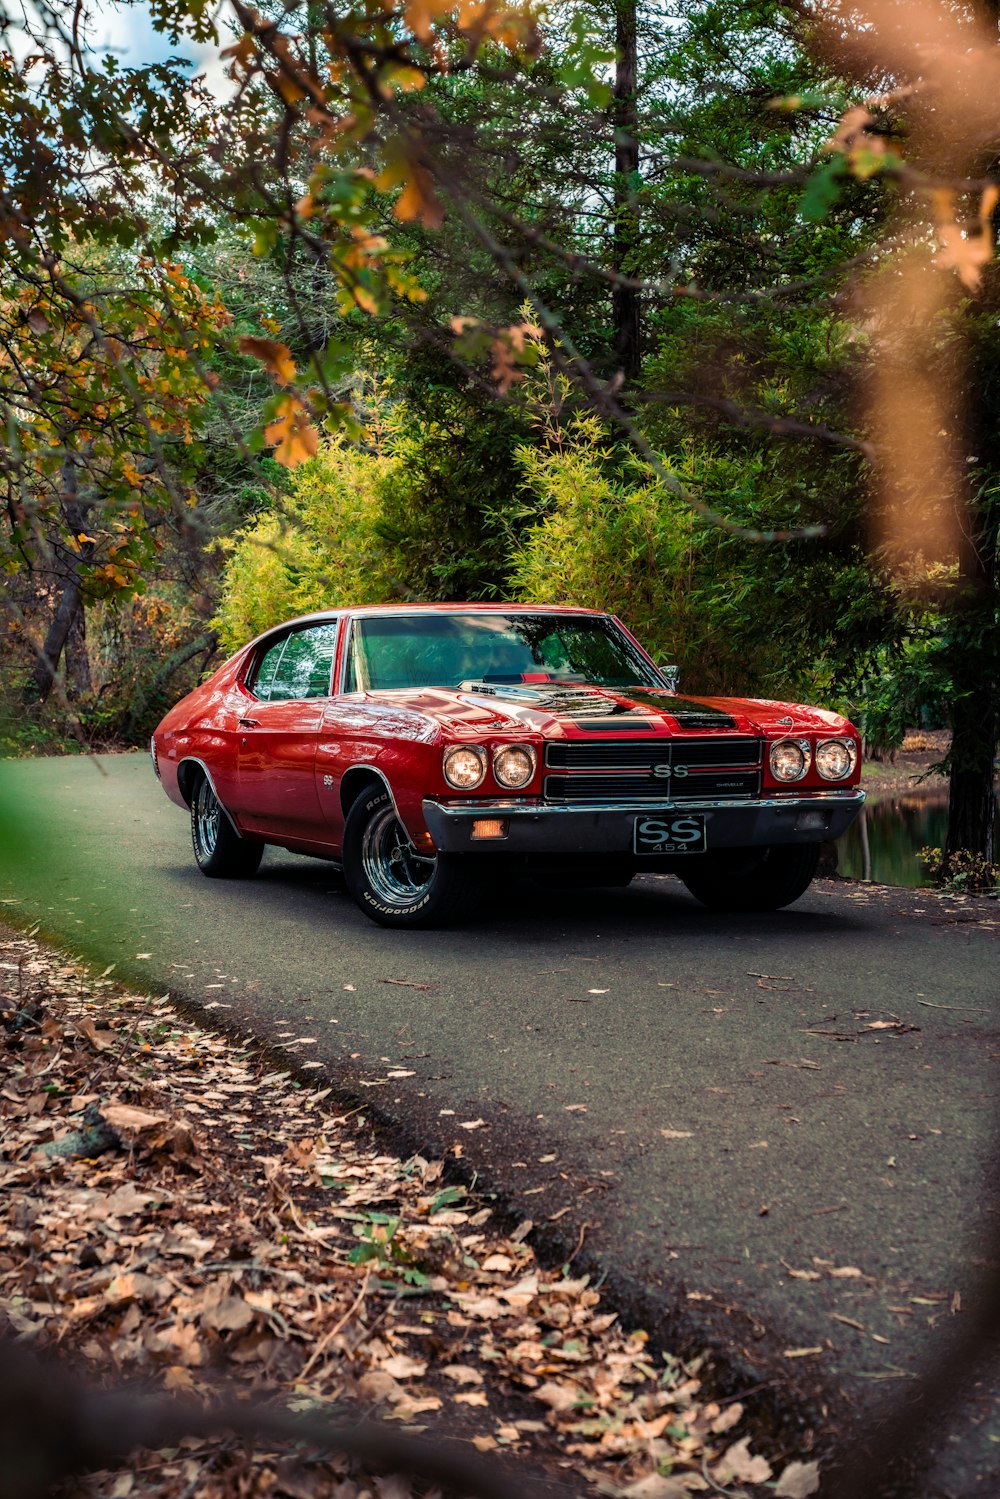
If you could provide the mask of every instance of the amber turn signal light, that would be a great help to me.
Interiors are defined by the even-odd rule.
[[[473,840],[478,840],[504,838],[507,834],[507,820],[492,818],[494,819],[484,819],[473,820],[471,836]]]

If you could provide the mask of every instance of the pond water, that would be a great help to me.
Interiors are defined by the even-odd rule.
[[[918,886],[922,878],[917,852],[924,847],[942,847],[947,828],[948,792],[942,789],[893,796],[867,805],[850,829],[838,842],[838,873],[846,877],[902,886]]]

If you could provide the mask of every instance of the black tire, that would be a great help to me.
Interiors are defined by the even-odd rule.
[[[689,891],[703,904],[715,910],[753,912],[776,910],[791,904],[807,890],[817,871],[821,845],[817,843],[766,846],[761,848],[718,850],[699,859],[697,868],[677,872]]]
[[[388,928],[416,928],[448,925],[474,907],[482,884],[467,858],[439,854],[431,858],[417,855],[403,826],[399,823],[389,792],[374,786],[359,796],[349,810],[345,825],[342,866],[349,891],[361,910],[373,921]]]
[[[201,872],[210,878],[239,878],[252,876],[259,868],[265,845],[259,840],[241,837],[236,833],[216,796],[207,776],[199,773],[191,799],[191,819],[192,841],[196,861]]]

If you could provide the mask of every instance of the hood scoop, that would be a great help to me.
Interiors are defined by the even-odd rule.
[[[612,718],[574,718],[577,727],[582,731],[589,732],[637,730],[646,731],[654,730],[655,725],[651,720],[634,716],[629,711],[625,711]]]
[[[737,721],[728,713],[707,703],[691,701],[669,693],[638,687],[611,688],[607,687],[581,688],[575,685],[541,684],[535,686],[469,680],[459,684],[461,692],[552,712],[575,723],[581,731],[591,732],[653,729],[654,725],[647,716],[651,712],[670,715],[684,729],[734,729]]]

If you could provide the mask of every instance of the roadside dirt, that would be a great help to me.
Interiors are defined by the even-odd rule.
[[[222,1386],[242,1397],[266,1395],[292,1410],[380,1415],[398,1430],[424,1432],[550,1475],[561,1491],[662,1499],[723,1490],[735,1498],[766,1490],[778,1499],[805,1499],[818,1488],[818,1466],[807,1459],[782,1463],[776,1488],[770,1463],[753,1449],[740,1401],[713,1402],[701,1387],[698,1362],[651,1354],[645,1331],[624,1328],[586,1276],[541,1267],[530,1245],[527,1218],[505,1235],[497,1228],[492,1204],[449,1182],[446,1162],[386,1153],[361,1108],[344,1113],[328,1086],[313,1086],[307,1062],[293,1072],[253,1047],[194,1024],[168,1001],[118,990],[109,970],[93,978],[79,962],[0,928],[0,1332],[31,1350],[60,1350],[102,1386],[135,1376],[145,1387],[213,1400]],[[192,1439],[73,1483],[61,1493],[107,1499],[236,1499],[236,1495],[396,1499],[441,1492],[398,1475],[373,1477],[344,1459],[273,1452],[250,1458],[242,1441]]]

